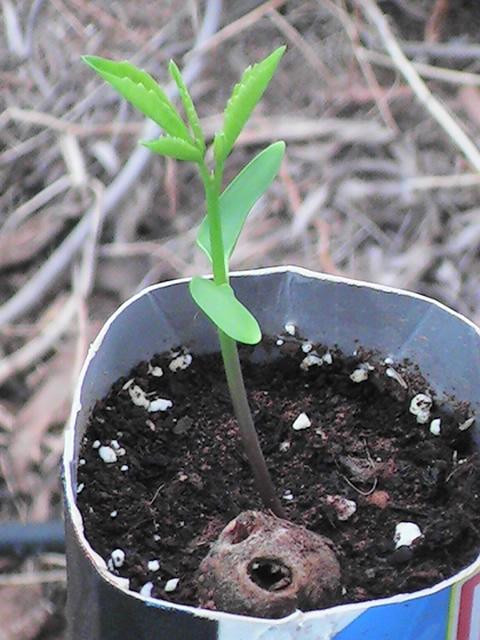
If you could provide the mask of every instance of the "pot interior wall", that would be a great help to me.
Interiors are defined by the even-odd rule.
[[[377,351],[382,357],[390,356],[396,361],[408,359],[417,364],[441,400],[453,394],[459,400],[468,401],[476,413],[480,403],[480,336],[474,325],[440,305],[413,295],[316,275],[302,270],[262,270],[253,275],[235,275],[231,280],[239,298],[255,313],[265,335],[283,334],[285,322],[294,322],[300,336],[330,347],[337,346],[348,355],[358,346]],[[114,381],[127,373],[138,362],[183,344],[196,354],[217,350],[216,334],[209,322],[195,306],[183,281],[171,285],[152,288],[126,305],[105,332],[100,351],[89,363],[81,389],[81,408],[77,420],[75,451],[76,455],[88,416],[95,401],[105,395]]]

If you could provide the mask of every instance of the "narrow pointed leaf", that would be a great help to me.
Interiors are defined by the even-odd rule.
[[[282,46],[277,49],[262,61],[249,67],[245,70],[239,83],[235,85],[234,89],[225,109],[223,131],[225,138],[225,144],[223,152],[223,160],[228,156],[237,138],[269,84],[284,53],[286,47]]]
[[[202,153],[196,146],[179,138],[164,136],[157,140],[147,141],[141,141],[142,146],[143,145],[153,152],[179,160],[183,160],[196,162],[200,162],[202,158]]]
[[[176,84],[183,104],[186,115],[196,142],[203,151],[205,150],[205,142],[203,133],[198,115],[192,99],[180,71],[174,61],[172,59],[169,64],[169,73]]]
[[[222,232],[225,254],[228,259],[232,254],[244,224],[249,213],[255,203],[271,184],[278,172],[282,161],[285,149],[285,143],[280,141],[269,146],[258,154],[251,162],[247,164],[226,188],[220,198],[220,214],[222,226]],[[211,261],[211,248],[208,223],[206,216],[200,226],[197,238],[197,243]]]
[[[257,321],[247,308],[237,299],[231,286],[227,284],[217,285],[211,280],[195,277],[190,282],[190,292],[195,302],[218,328],[236,341],[248,344],[257,344],[261,339],[261,332]]]
[[[146,72],[125,61],[115,61],[95,56],[83,56],[84,61],[136,108],[159,125],[172,136],[180,138],[186,141],[192,141],[188,129],[168,97],[155,80]]]

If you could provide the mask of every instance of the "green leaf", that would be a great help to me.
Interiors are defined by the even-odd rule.
[[[202,152],[194,145],[179,138],[174,137],[164,136],[157,140],[147,141],[141,141],[142,146],[143,145],[153,152],[176,159],[196,162],[200,162],[202,159]]]
[[[191,280],[189,287],[191,295],[196,303],[219,329],[236,341],[248,344],[257,344],[261,339],[261,332],[257,321],[247,308],[237,299],[231,286],[227,284],[217,285],[211,280],[196,277]]]
[[[196,142],[201,150],[205,152],[205,141],[199,118],[192,99],[178,67],[173,60],[171,60],[168,67],[170,75],[177,85],[179,92],[185,111],[185,112]]]
[[[191,137],[187,127],[165,93],[154,79],[146,72],[125,61],[115,61],[95,56],[82,56],[84,61],[136,108],[159,125],[172,136],[191,142]]]
[[[282,161],[285,149],[285,143],[280,141],[272,144],[262,151],[248,164],[242,170],[227,187],[220,197],[219,205],[225,255],[228,259],[232,254],[248,214],[255,203],[271,184],[278,172]],[[197,238],[197,243],[211,261],[211,249],[208,220],[205,216],[200,226]]]
[[[239,83],[235,85],[231,96],[224,111],[224,119],[223,132],[225,139],[222,161],[226,159],[232,149],[237,138],[269,84],[287,47],[283,46],[278,48],[264,60],[246,69],[243,74]]]

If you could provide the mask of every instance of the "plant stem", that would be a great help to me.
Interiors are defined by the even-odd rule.
[[[256,487],[266,508],[270,509],[273,513],[279,517],[285,518],[285,513],[275,493],[275,489],[262,452],[250,409],[243,378],[236,342],[220,330],[218,332],[226,376],[235,414],[237,419],[244,448],[254,476]]]
[[[256,487],[266,508],[270,510],[279,517],[286,517],[275,491],[274,486],[263,455],[248,402],[236,341],[217,328],[227,382],[235,415],[237,419],[244,448],[253,474]],[[205,191],[207,207],[214,281],[218,285],[229,284],[228,264],[225,258],[219,206],[219,202],[223,173],[223,165],[217,165],[215,172],[211,173],[205,163],[200,163],[199,169]]]
[[[207,214],[210,236],[214,282],[219,285],[224,284],[228,284],[229,280],[226,262],[224,255],[224,247],[221,224],[219,209],[219,204],[220,186],[223,166],[219,170],[213,174],[209,172],[208,167],[204,164],[199,164],[200,173],[205,191],[207,210]]]

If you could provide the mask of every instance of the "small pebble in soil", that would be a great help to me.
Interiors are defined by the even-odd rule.
[[[429,431],[435,436],[440,436],[441,432],[441,418],[437,418],[432,420],[430,424]]]
[[[170,400],[161,398],[157,398],[149,403],[149,406],[147,407],[147,411],[152,412],[158,412],[156,411],[165,412],[173,406],[173,402]]]
[[[311,343],[307,342],[302,345],[302,350],[304,353],[308,353],[312,351],[313,346]]]
[[[401,522],[396,525],[395,530],[394,538],[395,548],[398,549],[403,546],[410,547],[414,542],[423,537],[423,535],[418,525],[412,522]]]
[[[122,567],[125,561],[125,553],[122,549],[118,548],[114,549],[111,553],[111,558],[113,565],[117,569]]]
[[[179,582],[179,578],[173,578],[169,580],[168,580],[165,585],[164,590],[166,593],[170,593],[176,590]]]
[[[111,440],[110,446],[116,451],[118,451],[120,448],[120,444],[119,446],[118,440]]]
[[[285,452],[289,450],[291,446],[291,443],[288,441],[284,441],[279,444],[279,451],[281,452]]]
[[[292,336],[295,336],[296,331],[296,327],[294,323],[290,322],[289,322],[285,324],[284,328],[286,333]]]
[[[409,410],[411,414],[415,415],[418,424],[425,424],[429,421],[430,417],[430,412],[433,402],[432,398],[428,394],[420,393],[413,397],[410,403]]]
[[[276,345],[279,346],[283,346],[284,342],[284,340],[280,338],[276,340]]]
[[[84,483],[80,483],[77,487],[77,491],[76,489],[77,494],[80,494],[83,490],[85,487]]]
[[[306,413],[302,412],[295,420],[292,425],[292,428],[296,431],[303,430],[309,428],[312,424],[310,419],[309,418]]]
[[[291,491],[292,490],[285,490],[285,491],[282,496],[284,500],[291,501],[295,498],[294,497]]]
[[[117,456],[114,450],[109,446],[99,446],[98,452],[101,459],[107,464],[111,464],[117,462]]]
[[[389,356],[384,359],[384,363],[387,365],[393,365],[394,361],[392,357]]]
[[[160,567],[160,563],[158,559],[156,559],[148,561],[147,566],[148,570],[152,572],[156,572],[159,571]]]
[[[180,354],[172,360],[169,364],[169,368],[174,374],[178,371],[187,369],[191,365],[192,361],[192,355],[188,353]]]
[[[148,374],[153,376],[156,377],[162,377],[163,375],[163,369],[159,366],[152,366],[150,362],[148,365]]]
[[[118,514],[119,513],[115,510],[111,512],[110,513],[110,517],[112,518],[116,518]]]
[[[378,490],[374,492],[365,498],[367,503],[380,509],[385,509],[388,505],[390,501],[390,494],[386,491],[382,490]]]
[[[175,435],[181,435],[187,432],[191,428],[193,424],[193,419],[188,416],[183,416],[177,421],[172,430]]]
[[[127,472],[129,468],[128,465],[125,464],[120,467],[120,471],[123,472]]]
[[[141,588],[139,594],[145,597],[151,597],[152,591],[154,586],[152,582],[146,582]]]
[[[474,424],[475,420],[475,416],[469,418],[459,425],[459,427],[458,427],[460,431],[465,431],[467,430]]]
[[[78,464],[80,466],[82,466],[86,464],[86,460],[84,458],[80,458]]]
[[[116,452],[119,457],[126,455],[126,450],[122,447],[120,447]]]
[[[131,378],[125,382],[122,387],[122,390],[126,390],[130,388],[134,382],[134,378]]]
[[[402,376],[393,368],[392,367],[388,367],[385,372],[386,375],[398,383],[402,388],[407,389],[408,386],[406,382]]]
[[[352,381],[356,383],[360,383],[366,381],[369,376],[369,372],[375,368],[368,363],[363,363],[358,366],[349,376]]]
[[[161,540],[161,536],[157,534],[154,534],[153,537],[154,541],[157,542]]]
[[[351,500],[339,495],[327,495],[325,499],[326,504],[330,506],[335,510],[337,517],[339,521],[345,521],[352,517],[357,510],[357,505],[355,501]]]
[[[98,449],[101,445],[100,441],[99,440],[95,440],[92,444],[92,448],[94,449]]]

